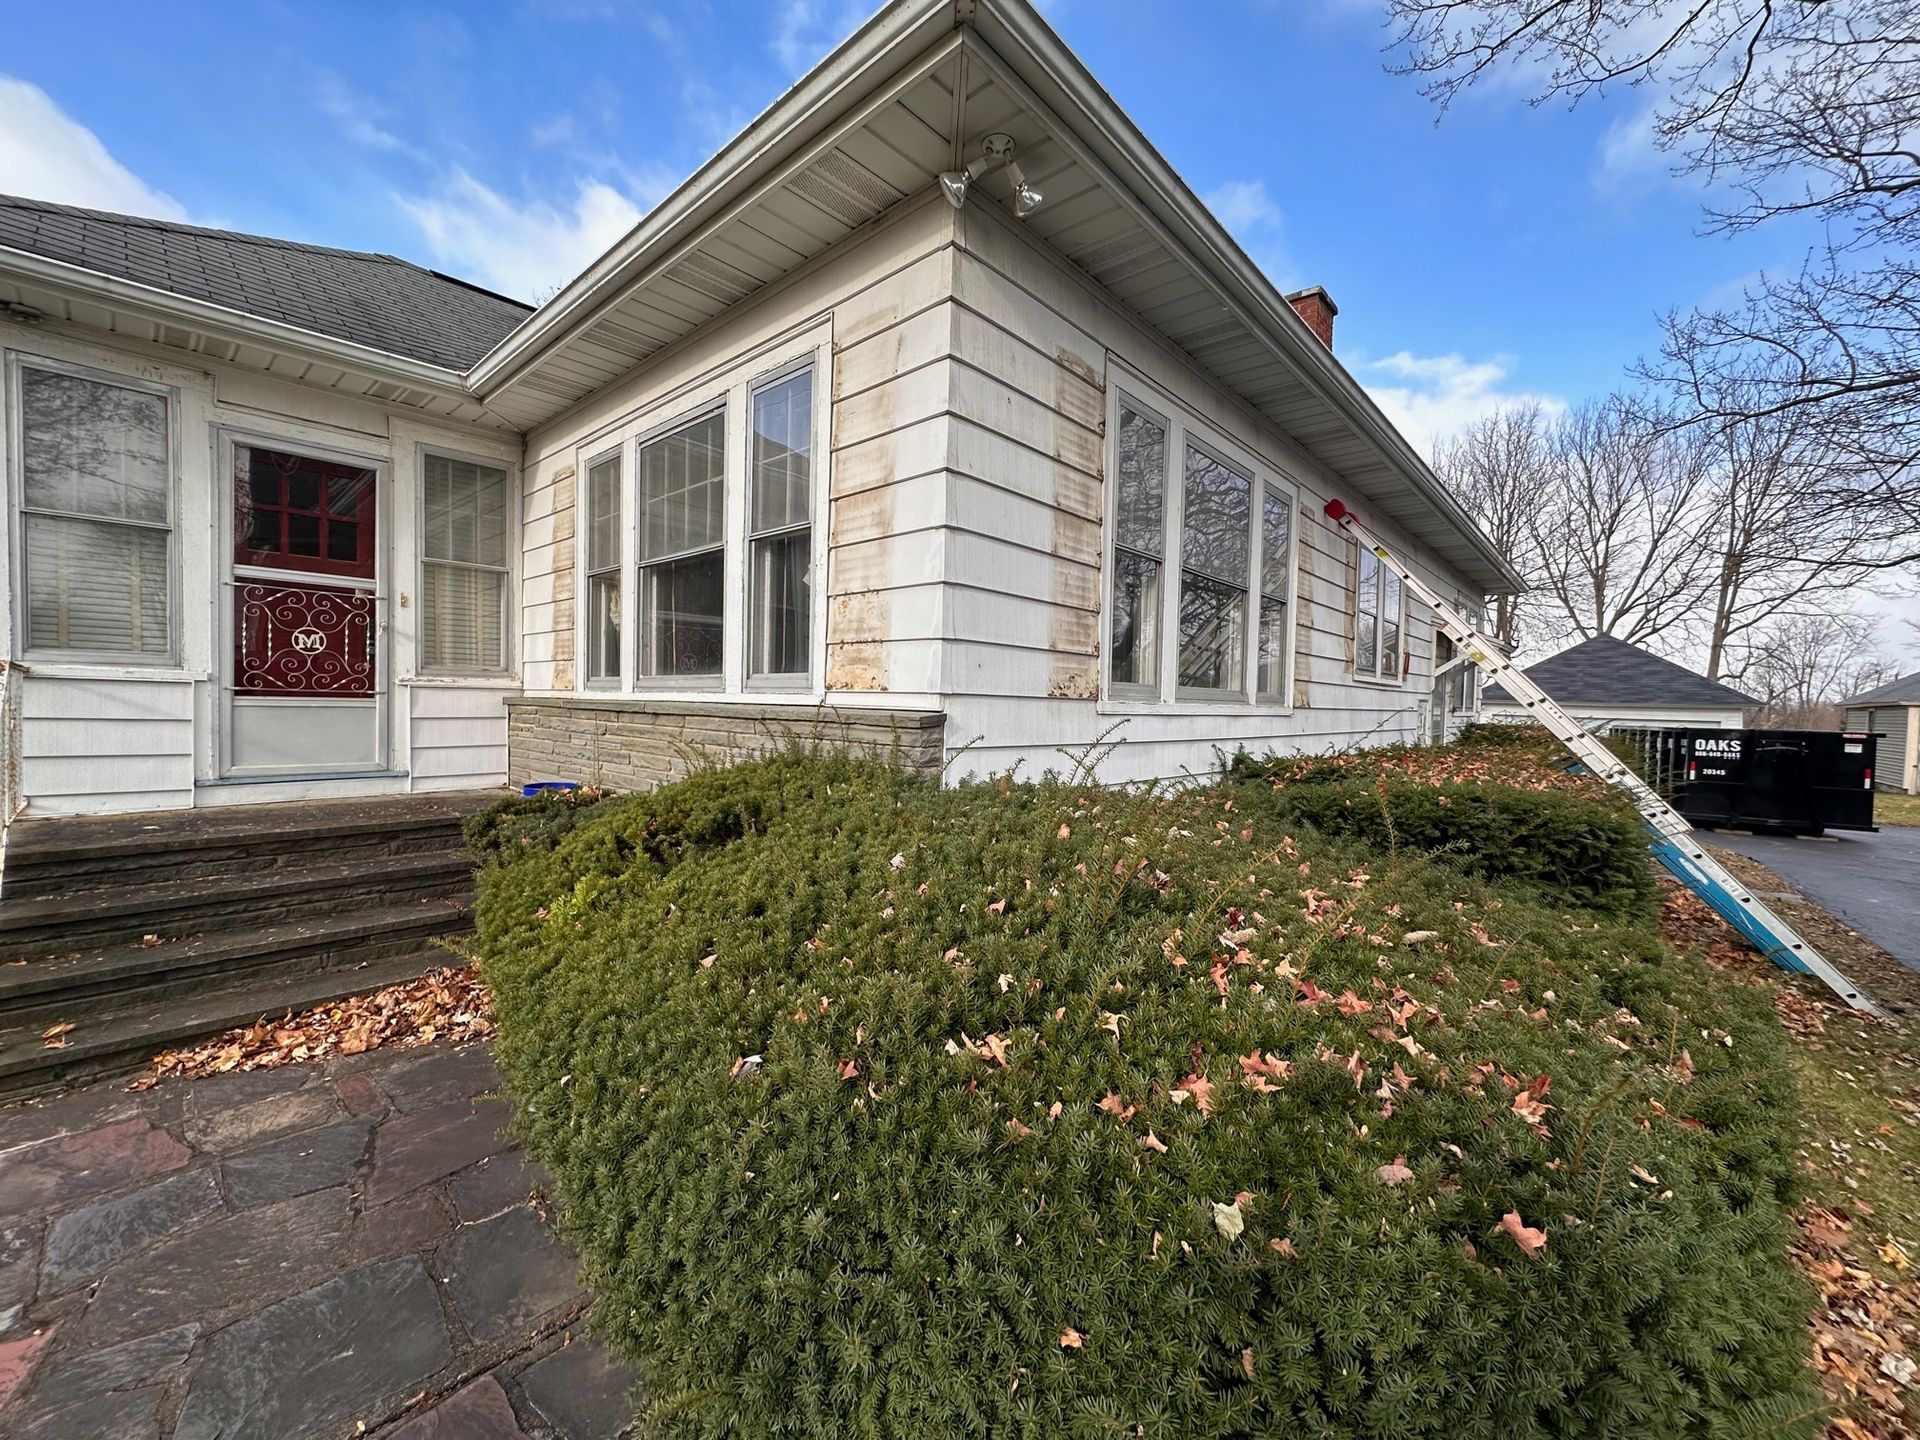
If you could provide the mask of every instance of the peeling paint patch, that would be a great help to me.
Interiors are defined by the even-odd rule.
[[[888,687],[888,675],[883,645],[871,642],[856,642],[841,644],[829,644],[825,682],[827,690],[842,691],[884,692]]]
[[[1097,664],[1093,657],[1056,655],[1051,659],[1048,697],[1095,701],[1098,696]]]
[[[887,592],[872,589],[832,596],[829,604],[828,643],[830,648],[864,642],[883,642],[891,635],[891,595]]]
[[[1106,381],[1103,371],[1068,347],[1056,347],[1055,360],[1064,369],[1072,373],[1099,392],[1105,393]]]

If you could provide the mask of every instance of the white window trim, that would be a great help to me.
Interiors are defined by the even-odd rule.
[[[751,452],[753,403],[760,392],[806,372],[812,376],[813,423],[809,449],[809,505],[806,526],[811,543],[817,529],[814,491],[822,436],[831,433],[821,428],[819,403],[820,375],[814,354],[807,354],[759,375],[749,382],[745,392],[743,442],[749,452],[743,456],[742,541],[745,605],[741,618],[742,688],[755,693],[806,692],[812,685],[816,662],[811,612],[822,609],[823,589],[816,583],[809,595],[809,665],[805,672],[756,674],[753,669],[752,642],[753,608],[757,603],[751,571],[752,547],[762,536],[754,531],[751,523],[754,477]],[[817,545],[812,573],[817,582],[825,576]],[[773,537],[796,532],[803,527],[794,525],[764,534]]]
[[[114,371],[14,350],[5,350],[2,382],[7,420],[5,462],[10,500],[7,511],[12,579],[10,597],[15,634],[11,650],[28,664],[48,667],[74,666],[126,670],[143,677],[155,671],[177,671],[181,666],[182,549],[181,544],[181,395],[178,387]],[[27,558],[25,548],[24,400],[21,372],[28,369],[61,374],[162,397],[167,405],[168,440],[167,453],[167,647],[161,654],[31,647],[27,601]]]
[[[581,438],[574,447],[577,514],[585,515],[580,493],[588,457],[603,458],[612,448],[622,450],[622,673],[619,683],[587,684],[585,674],[586,607],[576,599],[574,693],[597,696],[626,695],[666,701],[756,700],[816,704],[828,699],[825,687],[831,470],[832,341],[830,328],[816,319],[663,392]],[[725,618],[722,674],[708,683],[689,685],[684,677],[639,677],[639,552],[638,457],[641,444],[724,406],[727,438],[724,557]],[[810,527],[813,559],[808,673],[791,681],[748,677],[749,665],[748,482],[751,392],[808,367],[814,375]],[[586,526],[576,523],[573,558],[576,576],[586,576]]]
[[[1167,470],[1163,500],[1162,578],[1158,627],[1161,639],[1158,684],[1153,687],[1112,684],[1110,662],[1119,485],[1109,484],[1103,514],[1099,713],[1125,715],[1292,715],[1296,669],[1301,485],[1291,472],[1203,420],[1144,377],[1115,363],[1108,384],[1105,464],[1109,476],[1117,475],[1120,404],[1167,426]],[[1179,607],[1185,569],[1183,552],[1185,456],[1189,441],[1250,479],[1249,548],[1242,690],[1206,691],[1179,686]],[[1283,691],[1258,693],[1258,602],[1260,594],[1261,500],[1267,488],[1284,498],[1290,508],[1286,570],[1288,619],[1283,657]]]
[[[674,688],[709,694],[723,692],[730,669],[729,652],[736,621],[733,543],[736,531],[734,512],[741,480],[735,462],[740,440],[732,387],[636,435],[627,450],[634,504],[630,513],[623,513],[631,538],[632,567],[635,598],[631,644],[623,630],[622,645],[635,661],[630,673],[623,662],[623,680],[633,690],[651,693]],[[722,533],[719,548],[722,558],[722,657],[719,671],[696,676],[646,675],[639,670],[640,640],[648,618],[643,614],[641,574],[647,568],[712,553],[712,545],[650,560],[644,555],[639,535],[643,521],[639,491],[642,452],[649,445],[717,415],[721,415],[724,451]],[[629,489],[623,478],[623,494]]]
[[[513,618],[517,609],[516,557],[520,552],[518,467],[502,459],[423,441],[416,446],[414,523],[416,539],[414,560],[416,593],[419,598],[415,623],[413,669],[416,676],[427,679],[496,681],[514,675],[515,654]],[[504,472],[506,515],[506,564],[500,567],[431,559],[426,553],[426,498],[425,467],[429,456],[465,462]],[[498,666],[470,667],[428,666],[424,660],[425,573],[431,564],[502,573],[502,655]]]
[[[1404,581],[1399,586],[1399,613],[1396,629],[1399,640],[1399,649],[1394,658],[1395,672],[1393,677],[1361,670],[1359,660],[1359,596],[1364,557],[1370,553],[1356,538],[1354,542],[1354,578],[1351,593],[1353,601],[1350,611],[1353,643],[1352,676],[1355,683],[1385,689],[1405,690],[1409,676],[1407,633],[1408,596]],[[1384,562],[1376,562],[1376,590],[1384,592],[1385,578],[1389,572]],[[1376,651],[1384,637],[1383,612],[1376,608]]]
[[[629,473],[629,456],[624,444],[594,450],[578,462],[575,478],[579,539],[578,564],[582,583],[576,590],[576,603],[582,607],[576,651],[579,688],[597,693],[619,692],[631,678],[630,647],[634,625],[633,607],[637,558],[629,542],[635,532],[629,522],[631,487]],[[590,673],[592,615],[591,602],[593,577],[606,571],[591,569],[591,496],[589,475],[592,469],[611,459],[617,466],[617,548],[614,569],[619,595],[621,624],[618,654],[614,657],[619,674],[596,677]]]

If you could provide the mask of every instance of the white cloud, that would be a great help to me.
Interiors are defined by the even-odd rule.
[[[1275,285],[1283,290],[1293,285],[1293,267],[1284,247],[1284,214],[1261,179],[1227,181],[1205,192],[1201,200]]]
[[[1640,104],[1616,117],[1601,136],[1596,164],[1595,181],[1604,187],[1641,182],[1671,174],[1671,161],[1659,147],[1656,125],[1659,97],[1650,96]]]
[[[39,86],[0,75],[0,192],[55,202],[163,219],[184,220],[187,212],[176,200],[153,188],[113,158],[96,134],[64,112]]]
[[[1229,181],[1208,191],[1202,198],[1207,207],[1228,230],[1244,240],[1251,232],[1279,226],[1283,213],[1267,191],[1264,182],[1258,179],[1247,181]]]
[[[780,0],[775,9],[772,48],[782,65],[797,77],[809,69],[856,30],[878,7],[869,0],[787,0]]]
[[[427,195],[395,196],[399,206],[420,228],[438,265],[504,293],[530,300],[551,295],[630,230],[666,191],[665,184],[632,196],[598,180],[580,180],[570,203],[555,204],[542,199],[515,203],[462,170],[454,170]]]
[[[1376,361],[1358,363],[1355,368],[1364,376],[1377,375],[1382,379],[1365,385],[1371,396],[1418,452],[1430,458],[1438,444],[1478,419],[1511,405],[1533,403],[1549,414],[1563,413],[1567,407],[1562,397],[1505,388],[1513,364],[1508,356],[1470,361],[1460,355],[1419,356],[1405,350]]]
[[[321,70],[316,77],[316,94],[319,105],[346,139],[365,148],[388,151],[418,159],[426,158],[420,150],[379,124],[384,112],[381,107],[369,97],[353,90],[337,73]]]

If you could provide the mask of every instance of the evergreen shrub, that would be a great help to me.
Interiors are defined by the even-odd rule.
[[[551,1170],[562,1223],[580,1252],[601,1331],[640,1366],[642,1434],[708,1437],[1452,1437],[1816,1435],[1820,1425],[1804,1359],[1807,1300],[1783,1256],[1794,1117],[1782,1033],[1764,997],[1672,954],[1645,918],[1544,902],[1535,886],[1471,875],[1453,862],[1292,826],[1261,781],[1156,797],[1057,784],[940,787],[876,762],[790,753],[601,804],[557,843],[483,872],[480,947],[496,1000],[500,1061],[528,1146]]]

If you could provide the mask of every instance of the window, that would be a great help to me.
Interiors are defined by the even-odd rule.
[[[375,471],[366,467],[316,459],[254,446],[235,446],[235,564],[372,578],[375,573]]]
[[[1190,443],[1185,452],[1183,492],[1182,579],[1179,612],[1179,687],[1184,690],[1238,692],[1245,688],[1251,497],[1251,479],[1206,450]]]
[[[641,676],[717,680],[723,670],[725,501],[725,409],[719,409],[639,447],[641,647],[638,669]]]
[[[622,672],[621,617],[622,585],[622,532],[621,457],[617,452],[587,466],[586,493],[587,531],[587,569],[586,672],[589,681],[618,681]]]
[[[1400,579],[1368,549],[1360,547],[1355,612],[1355,673],[1396,683],[1401,679],[1401,656],[1402,588]]]
[[[1449,713],[1469,713],[1476,709],[1478,700],[1477,669],[1472,662],[1461,657],[1458,648],[1447,634],[1435,625],[1435,666],[1438,677],[1435,689],[1440,708]]]
[[[798,679],[809,673],[811,614],[811,454],[813,395],[811,369],[772,382],[752,392],[752,451],[750,481],[749,562],[751,593],[750,677]]]
[[[1270,485],[1262,486],[1260,586],[1257,662],[1257,692],[1264,698],[1286,698],[1286,669],[1292,509],[1289,495]]]
[[[1167,430],[1165,424],[1141,412],[1123,397],[1120,403],[1118,431],[1118,490],[1114,540],[1114,568],[1109,645],[1111,686],[1157,690],[1160,682],[1158,634],[1164,549]]]
[[[509,495],[506,469],[431,453],[425,455],[420,622],[420,663],[422,670],[455,673],[497,672],[506,668],[506,608],[508,591]]]
[[[151,662],[172,656],[172,538],[170,401],[160,393],[24,366],[19,370],[25,634],[27,649]]]

